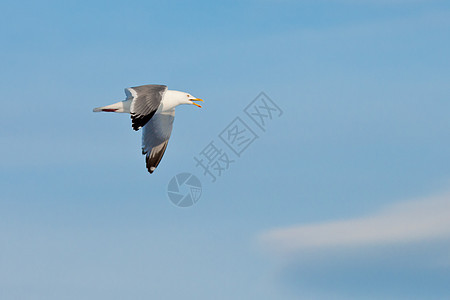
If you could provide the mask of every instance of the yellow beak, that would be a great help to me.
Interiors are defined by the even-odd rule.
[[[193,102],[191,103],[196,106],[201,108],[202,106],[192,101],[198,101],[205,102],[203,100],[198,98],[193,98],[195,99],[189,99]]]

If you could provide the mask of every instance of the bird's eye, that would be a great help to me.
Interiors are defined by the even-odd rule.
[[[189,97],[189,95],[186,96]]]

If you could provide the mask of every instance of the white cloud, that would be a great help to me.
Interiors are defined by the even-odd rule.
[[[260,235],[259,240],[266,246],[282,255],[291,254],[295,255],[309,250],[344,249],[371,246],[381,246],[398,244],[417,243],[428,241],[445,240],[450,239],[450,193],[404,202],[388,206],[378,212],[371,215],[344,220],[294,226],[286,228],[272,229]]]

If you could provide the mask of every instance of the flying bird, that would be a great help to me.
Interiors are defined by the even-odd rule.
[[[204,101],[195,97],[188,93],[168,89],[166,85],[155,85],[151,84],[134,87],[125,88],[126,100],[102,107],[93,108],[93,112],[103,112],[131,113],[132,127],[136,132],[142,128],[142,154],[146,156],[146,166],[149,172],[153,173],[163,157],[165,151],[171,134],[175,113],[175,107],[182,104],[189,104],[201,107],[196,101]]]

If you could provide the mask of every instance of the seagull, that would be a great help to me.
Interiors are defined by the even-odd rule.
[[[195,97],[188,93],[174,90],[168,90],[167,85],[158,85],[151,84],[140,86],[125,88],[126,100],[102,107],[93,108],[93,112],[104,112],[127,113],[131,114],[132,128],[136,131],[142,128],[142,154],[146,156],[146,167],[150,174],[153,173],[163,157],[165,151],[171,134],[175,113],[175,107],[182,104],[190,104],[202,108],[196,101],[204,101]]]

